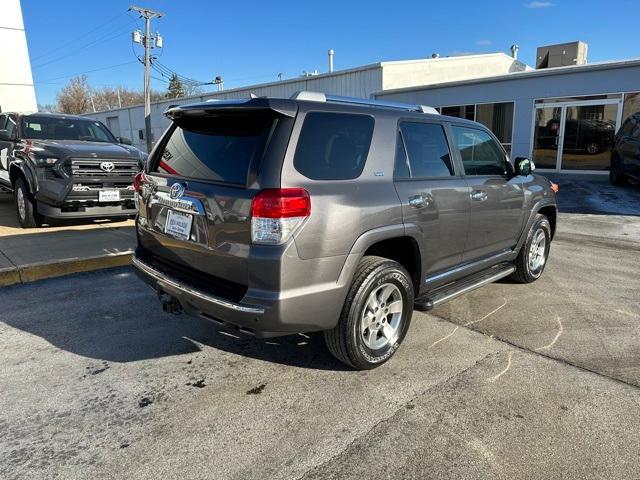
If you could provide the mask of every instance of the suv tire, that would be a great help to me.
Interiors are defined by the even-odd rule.
[[[42,225],[43,221],[43,217],[39,214],[38,214],[34,198],[30,192],[26,182],[22,177],[19,177],[14,186],[14,205],[15,203],[17,217],[20,224],[23,228],[34,228]]]
[[[344,304],[337,327],[324,332],[325,341],[331,354],[342,362],[358,370],[372,369],[382,364],[392,357],[404,338],[409,327],[413,311],[414,289],[410,275],[404,267],[395,261],[375,256],[366,256],[360,261]]]
[[[627,178],[624,172],[621,164],[619,158],[616,156],[614,156],[611,161],[609,174],[610,184],[617,186],[624,186],[627,182]]]
[[[537,214],[529,231],[525,242],[521,248],[518,256],[515,261],[516,270],[510,277],[518,283],[530,283],[538,279],[542,274],[546,265],[550,247],[551,237],[551,227],[547,217],[541,214]]]

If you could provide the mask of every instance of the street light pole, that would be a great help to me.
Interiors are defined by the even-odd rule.
[[[150,73],[150,51],[152,47],[151,22],[151,18],[162,18],[164,14],[147,8],[132,6],[128,10],[138,12],[145,20],[145,34],[142,41],[145,50],[144,59],[144,86],[145,108],[145,132],[147,148],[147,153],[150,153],[152,148],[151,121],[151,114]]]

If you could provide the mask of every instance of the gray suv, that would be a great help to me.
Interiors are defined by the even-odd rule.
[[[553,183],[532,173],[533,163],[521,157],[513,165],[492,132],[478,123],[439,115],[433,108],[330,96],[313,92],[301,92],[288,99],[255,98],[250,100],[220,101],[171,108],[165,113],[173,122],[151,154],[146,171],[136,178],[135,187],[139,204],[137,223],[138,247],[133,261],[138,274],[156,290],[166,312],[185,312],[211,321],[215,325],[260,337],[322,331],[331,354],[356,369],[374,368],[390,358],[406,336],[414,309],[428,310],[467,291],[508,276],[519,282],[532,282],[542,275],[555,229],[557,208]]]

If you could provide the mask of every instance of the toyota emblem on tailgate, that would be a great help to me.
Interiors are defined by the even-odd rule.
[[[100,165],[100,169],[106,172],[111,172],[114,170],[115,166],[113,162],[101,162]]]
[[[171,186],[170,191],[170,198],[174,199],[178,199],[182,197],[184,193],[184,186],[178,183],[175,183]]]

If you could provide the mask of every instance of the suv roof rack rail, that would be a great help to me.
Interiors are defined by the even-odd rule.
[[[352,97],[333,95],[328,95],[322,92],[308,91],[298,91],[290,97],[293,100],[299,100],[319,102],[328,102],[350,104],[375,106],[410,111],[433,114],[440,114],[435,108],[429,106],[396,102],[383,101]]]

